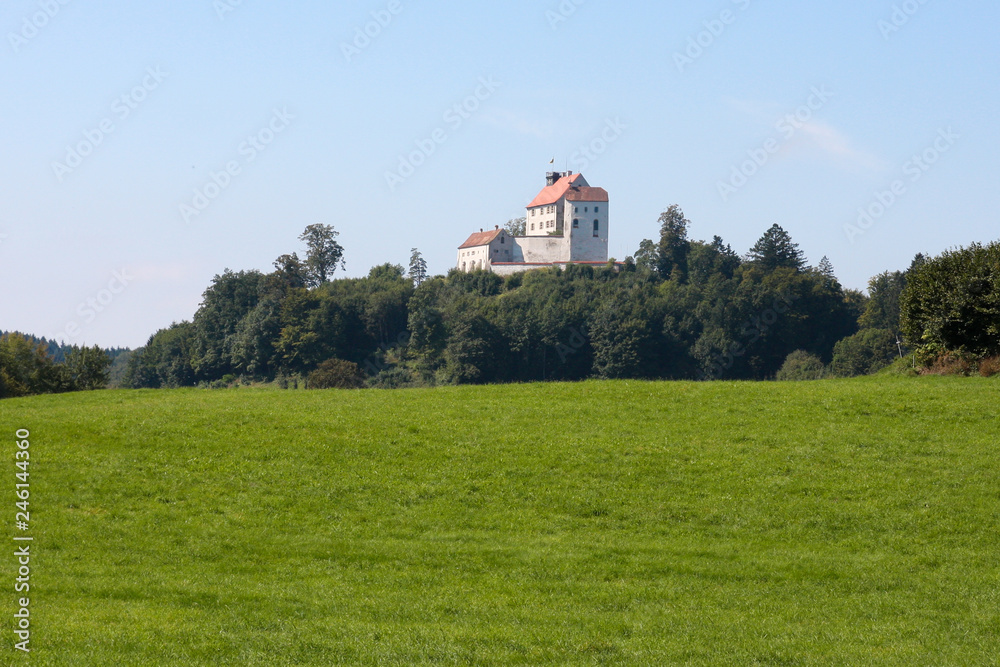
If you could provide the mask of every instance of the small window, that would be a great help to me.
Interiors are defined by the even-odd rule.
[[[531,231],[534,231],[535,229],[535,225],[533,222],[531,225]]]
[[[593,223],[594,238],[599,236],[599,220],[595,219]]]
[[[505,238],[502,234],[500,240],[502,245],[503,244],[505,243]]]
[[[595,206],[595,213],[599,212],[599,207]]]
[[[574,219],[573,222],[573,227],[574,229],[578,229],[579,227],[579,221],[578,219]]]
[[[589,207],[585,207],[585,212],[589,212]]]

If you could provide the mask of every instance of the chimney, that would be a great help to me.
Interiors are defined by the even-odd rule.
[[[499,225],[495,225],[495,229],[498,230],[499,230]]]

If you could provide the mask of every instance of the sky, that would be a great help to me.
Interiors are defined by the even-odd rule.
[[[346,276],[356,277],[385,262],[407,265],[412,247],[420,250],[434,275],[454,267],[457,247],[472,233],[523,215],[550,170],[574,170],[610,193],[609,253],[621,260],[658,233],[658,215],[674,203],[684,209],[694,240],[720,236],[742,255],[775,222],[788,231],[814,266],[827,255],[845,287],[863,289],[878,272],[907,269],[914,255],[1000,238],[997,126],[1000,5],[982,0],[846,0],[836,3],[742,0],[677,3],[588,0],[511,0],[501,3],[394,0],[270,3],[259,0],[183,0],[161,1],[3,0],[0,14],[0,327],[78,344],[139,347],[158,329],[192,318],[211,279],[226,269],[270,271],[275,257],[305,250],[298,237],[308,224],[332,224],[345,248]]]

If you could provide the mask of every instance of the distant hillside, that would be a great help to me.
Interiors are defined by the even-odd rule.
[[[60,343],[56,341],[50,341],[43,337],[39,337],[22,332],[0,330],[0,336],[16,333],[21,335],[33,343],[41,342],[47,345],[50,356],[54,359],[56,363],[64,363],[67,355],[73,346]],[[130,348],[119,348],[102,348],[111,358],[114,361],[119,357],[130,352]]]

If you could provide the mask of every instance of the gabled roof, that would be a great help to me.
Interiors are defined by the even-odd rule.
[[[582,174],[577,173],[560,179],[554,185],[545,187],[533,201],[529,204],[527,208],[533,208],[538,206],[549,205],[556,203],[562,198],[577,180],[582,178]]]
[[[488,245],[494,241],[499,236],[506,231],[502,229],[496,229],[494,230],[472,234],[466,242],[458,247],[461,249]]]
[[[609,197],[607,192],[604,188],[584,187],[573,187],[567,192],[566,197],[567,201],[592,202],[609,202]]]

